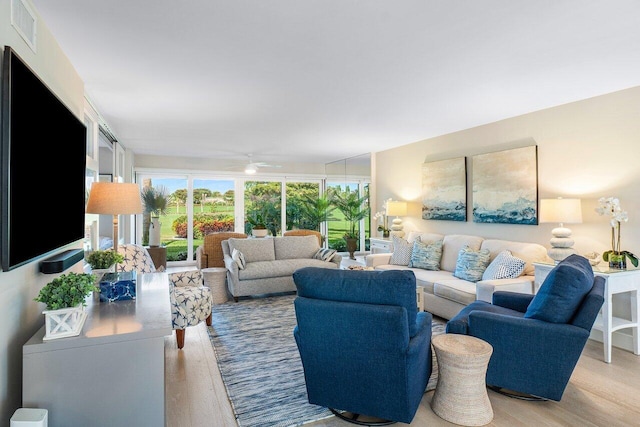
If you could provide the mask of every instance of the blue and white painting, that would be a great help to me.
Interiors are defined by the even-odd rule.
[[[424,163],[422,169],[422,218],[426,220],[437,220],[466,221],[467,202],[466,197],[466,164],[465,157]]]
[[[473,182],[473,221],[480,223],[499,223],[536,225],[538,223],[537,200],[538,195],[537,184],[537,145],[473,156],[472,166]]]

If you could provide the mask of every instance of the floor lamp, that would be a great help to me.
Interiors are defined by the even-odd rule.
[[[143,212],[139,186],[136,183],[130,183],[93,182],[87,204],[86,212],[94,214],[104,214],[113,215],[113,244],[114,252],[117,252],[118,246],[118,215],[127,215],[139,214]]]
[[[551,247],[548,251],[548,255],[557,263],[561,261],[568,256],[577,252],[573,248],[574,241],[571,237],[571,230],[563,225],[566,223],[582,223],[581,199],[570,199],[558,198],[556,199],[542,199],[540,202],[540,223],[559,223],[559,227],[553,228],[552,233],[553,237],[550,241]]]

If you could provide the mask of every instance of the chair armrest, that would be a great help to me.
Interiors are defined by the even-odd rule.
[[[417,316],[416,321],[418,325],[418,332],[414,336],[410,338],[409,342],[409,346],[408,353],[410,354],[421,351],[421,349],[424,345],[424,341],[430,343],[432,335],[432,317],[431,313],[427,312],[420,312]]]
[[[577,351],[578,357],[584,345],[589,336],[590,332],[582,328],[569,324],[556,324],[535,319],[515,317],[507,315],[476,310],[469,313],[469,334],[491,343],[510,341],[509,350],[514,352],[513,357],[518,357],[515,353],[526,354],[530,357],[536,354],[546,357],[552,354],[558,354],[559,351],[565,353]],[[522,364],[527,361],[521,360]]]
[[[204,247],[205,246],[201,245],[196,249],[196,264],[198,268],[199,269],[203,269],[208,267],[208,256],[204,251]]]
[[[365,257],[366,267],[374,267],[378,265],[384,265],[389,264],[390,259],[392,254],[386,253],[381,253],[377,254],[370,254]]]
[[[493,293],[493,299],[492,303],[496,305],[518,311],[518,312],[525,313],[531,301],[534,297],[534,295],[503,291],[499,291]]]
[[[200,287],[204,285],[204,282],[202,274],[199,270],[190,270],[186,271],[172,273],[169,273],[169,278],[172,284],[177,287]]]

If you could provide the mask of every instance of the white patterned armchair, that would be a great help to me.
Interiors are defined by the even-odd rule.
[[[169,273],[170,289],[170,297],[172,316],[172,325],[176,332],[177,348],[182,349],[184,344],[185,327],[194,326],[205,320],[207,325],[211,325],[212,296],[209,288],[204,285],[203,277],[199,270]],[[136,271],[140,273],[152,273],[157,271],[147,249],[142,246],[134,244],[118,245],[118,252],[122,254],[125,260],[116,267],[119,272]]]

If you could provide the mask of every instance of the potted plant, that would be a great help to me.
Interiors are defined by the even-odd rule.
[[[264,237],[268,234],[268,230],[265,223],[264,217],[260,211],[255,210],[250,212],[247,216],[246,220],[251,226],[251,232],[254,237]]]
[[[349,223],[349,227],[344,236],[347,246],[347,250],[351,259],[355,259],[354,253],[357,248],[359,233],[358,225],[360,221],[366,217],[369,211],[367,204],[367,196],[360,197],[357,191],[350,191],[347,187],[347,191],[333,191],[331,198],[332,202],[337,208],[344,215],[345,219]]]
[[[144,213],[150,216],[148,238],[149,246],[159,246],[161,241],[161,224],[159,221],[159,216],[166,214],[169,202],[168,191],[164,186],[155,187],[151,186],[145,186],[141,192],[141,196],[144,207]]]
[[[96,281],[99,281],[105,273],[111,272],[115,272],[115,264],[122,262],[124,259],[123,255],[112,250],[95,250],[89,254],[86,258],[87,263],[91,266],[92,272],[96,277]]]
[[[84,310],[87,296],[98,290],[95,284],[95,279],[92,274],[71,272],[55,278],[41,289],[34,301],[46,304],[47,310],[43,311],[45,318],[45,340],[79,335],[86,317]]]

